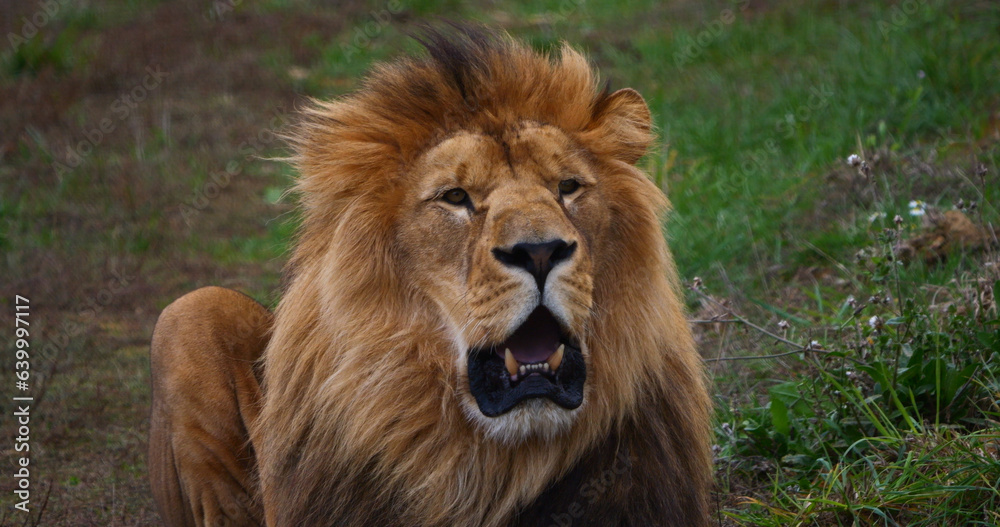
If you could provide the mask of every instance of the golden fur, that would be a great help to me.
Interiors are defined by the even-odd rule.
[[[506,37],[464,28],[455,37],[431,30],[423,37],[431,57],[406,59],[378,67],[357,93],[335,101],[314,104],[293,137],[304,223],[289,268],[289,280],[264,351],[260,416],[246,421],[259,473],[259,493],[267,525],[393,525],[452,526],[549,525],[572,517],[573,525],[704,525],[710,472],[709,405],[700,364],[682,310],[674,266],[659,226],[667,199],[635,165],[652,140],[650,113],[635,90],[603,91],[584,57],[565,45],[555,57],[540,55]],[[583,405],[570,411],[544,399],[530,399],[501,417],[484,417],[470,394],[467,366],[470,350],[504,341],[538,304],[546,306],[568,333],[579,340],[587,371]],[[555,238],[578,244],[572,258],[553,268],[542,292],[526,273],[511,270],[493,257],[494,248]],[[585,481],[619,459],[628,467],[622,479],[590,497]],[[465,206],[443,202],[441,191],[460,187],[469,194]],[[588,503],[585,517],[564,511],[574,500]],[[564,194],[557,187],[568,177],[580,183],[580,190]]]
[[[263,514],[257,496],[252,448],[246,427],[254,421],[259,410],[259,376],[253,367],[267,341],[274,318],[265,308],[248,297],[234,291],[217,287],[206,287],[187,294],[169,305],[159,317],[151,344],[152,402],[148,464],[153,494],[162,518],[167,526],[222,525],[257,525]]]

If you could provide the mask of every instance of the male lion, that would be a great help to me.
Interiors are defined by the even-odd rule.
[[[150,445],[151,481],[158,508],[169,525],[370,526],[698,526],[707,524],[707,494],[710,486],[709,401],[679,297],[677,275],[659,225],[667,199],[635,165],[652,140],[650,113],[638,92],[598,90],[596,76],[582,55],[565,46],[555,58],[538,54],[505,35],[467,28],[446,32],[429,29],[421,40],[430,54],[377,67],[357,94],[311,107],[292,138],[304,217],[284,296],[274,315],[245,296],[219,287],[198,290],[172,303],[159,318],[151,348],[154,392]]]

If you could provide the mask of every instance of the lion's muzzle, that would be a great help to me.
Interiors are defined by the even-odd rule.
[[[468,374],[471,392],[483,414],[488,417],[496,417],[509,411],[524,400],[544,397],[567,409],[577,409],[582,403],[586,372],[585,361],[577,343],[563,333],[556,319],[544,306],[539,306],[531,314],[506,340],[490,347],[471,350],[468,362]]]

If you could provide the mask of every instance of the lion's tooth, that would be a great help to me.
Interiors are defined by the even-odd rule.
[[[554,372],[559,368],[563,359],[565,344],[560,344],[556,351],[547,361],[547,363],[551,371]]]
[[[513,356],[509,348],[505,349],[505,365],[507,370],[513,378],[518,372],[518,364],[516,360]]]
[[[527,374],[527,369],[525,365],[521,365],[519,369],[519,371],[522,376]]]

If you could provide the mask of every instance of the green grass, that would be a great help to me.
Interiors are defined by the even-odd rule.
[[[673,229],[674,247],[685,275],[707,273],[712,264],[734,269],[738,283],[752,282],[756,269],[734,264],[754,250],[770,261],[783,261],[785,250],[799,239],[822,238],[822,251],[842,256],[855,242],[848,229],[837,233],[837,225],[815,225],[803,221],[823,198],[824,174],[858,148],[858,136],[865,148],[925,148],[932,152],[940,141],[979,141],[975,134],[991,117],[987,108],[996,104],[1000,86],[988,79],[1000,60],[1000,40],[993,38],[1000,15],[994,8],[976,16],[983,25],[949,15],[949,10],[941,4],[922,8],[907,24],[883,37],[878,26],[891,16],[888,10],[865,8],[846,16],[798,5],[747,21],[735,20],[692,61],[676,67],[674,57],[683,50],[693,33],[664,38],[654,31],[638,34],[632,42],[643,58],[643,66],[629,68],[632,56],[616,58],[616,67],[632,85],[654,77],[663,85],[644,91],[658,119],[667,148],[678,151],[678,168],[665,176],[676,210]],[[933,196],[914,196],[896,188],[898,202]],[[706,207],[706,202],[725,206]]]

